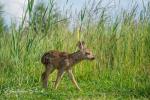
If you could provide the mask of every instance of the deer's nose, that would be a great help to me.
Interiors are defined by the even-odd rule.
[[[92,57],[91,60],[94,60],[95,58],[96,57]]]

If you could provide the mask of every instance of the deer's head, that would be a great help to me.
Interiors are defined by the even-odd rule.
[[[92,60],[96,59],[95,58],[95,57],[91,50],[87,48],[86,49],[85,42],[83,41],[79,41],[77,44],[77,45],[79,49],[79,51],[83,59]]]

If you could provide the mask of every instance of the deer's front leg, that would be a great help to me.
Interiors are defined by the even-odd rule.
[[[71,80],[78,90],[81,90],[76,81],[74,76],[72,72],[72,69],[68,69],[70,70],[67,70],[68,75]]]
[[[60,69],[59,71],[58,69],[57,78],[56,79],[54,88],[57,89],[60,82],[64,74],[64,69]]]

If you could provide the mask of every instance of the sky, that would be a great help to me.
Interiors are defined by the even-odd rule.
[[[25,9],[26,3],[27,5],[27,0],[2,0],[0,1],[4,7],[3,9],[4,11],[4,15],[3,13],[5,21],[8,25],[11,21],[12,20],[18,22],[16,23],[21,22],[22,16]],[[103,0],[102,6],[108,5],[111,1],[111,4],[115,6],[116,7],[112,9],[112,14],[115,14],[118,9],[128,9],[132,6],[131,3],[132,2],[138,1],[137,2],[138,6],[139,4],[139,9],[142,8],[142,0],[107,0]],[[72,5],[72,11],[75,12],[73,11],[79,12],[81,8],[82,8],[86,1],[86,3],[90,0],[57,0],[58,4],[58,7],[60,7],[60,10],[64,11],[63,10],[64,5],[68,5],[66,6],[65,7],[69,9],[70,5]],[[145,2],[145,6],[147,2],[150,1],[150,0],[143,0]],[[40,0],[38,1],[43,1],[47,2],[47,0]],[[99,0],[94,0],[97,1]],[[38,0],[34,0],[36,1]]]

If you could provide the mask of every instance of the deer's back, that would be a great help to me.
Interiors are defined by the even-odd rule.
[[[57,66],[58,66],[58,65],[63,59],[67,58],[69,54],[65,52],[56,51],[52,50],[54,51],[50,51],[45,53],[44,54],[41,59],[41,61],[44,65],[51,64]]]

